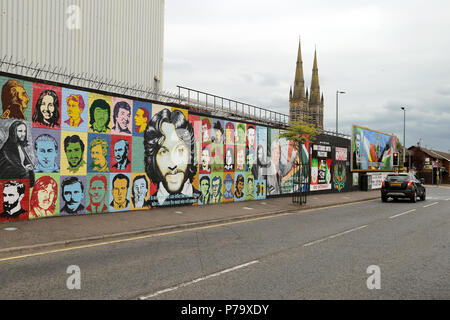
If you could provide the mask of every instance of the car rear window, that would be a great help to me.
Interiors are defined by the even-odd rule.
[[[409,181],[410,179],[411,178],[407,175],[388,175],[386,180],[389,182],[400,182]]]

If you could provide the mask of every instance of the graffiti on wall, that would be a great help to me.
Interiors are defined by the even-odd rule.
[[[87,89],[74,89],[0,76],[0,84],[2,88],[2,104],[0,127],[0,220],[17,220],[69,215],[90,214],[118,211],[149,209],[162,206],[177,205],[201,205],[250,200],[264,199],[268,196],[292,192],[293,164],[299,156],[291,142],[279,138],[279,130],[249,123],[238,122],[191,113],[186,110],[164,105],[91,92]]]

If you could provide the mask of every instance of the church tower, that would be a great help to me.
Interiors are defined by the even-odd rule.
[[[317,128],[323,129],[323,112],[324,104],[323,95],[320,91],[319,79],[317,63],[317,55],[315,50],[310,90],[306,89],[306,95],[305,92],[305,87],[303,73],[303,66],[301,54],[301,45],[299,41],[299,45],[294,85],[294,90],[290,89],[289,101],[290,107],[290,121],[294,121],[303,120],[312,123]]]

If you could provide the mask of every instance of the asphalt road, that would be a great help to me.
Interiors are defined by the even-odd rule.
[[[244,222],[232,223],[109,243],[92,247],[81,247],[67,251],[0,260],[0,296],[5,299],[270,299],[450,299],[450,188],[428,188],[426,202],[411,203],[404,201],[383,203],[379,200],[283,215]],[[66,281],[74,279],[74,273],[67,273],[68,266],[78,266],[80,273],[80,289],[68,289]],[[368,289],[368,277],[371,284],[379,285],[379,289]],[[367,272],[370,265],[380,272]],[[372,280],[377,274],[379,282]]]

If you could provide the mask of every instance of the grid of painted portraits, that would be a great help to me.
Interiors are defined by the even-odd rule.
[[[2,105],[0,124],[0,195],[0,221],[30,219],[54,216],[136,210],[171,205],[200,205],[248,200],[266,199],[266,195],[273,195],[292,192],[293,165],[298,153],[289,142],[278,138],[279,130],[251,124],[212,118],[190,113],[184,109],[151,103],[1,76],[0,81]]]

